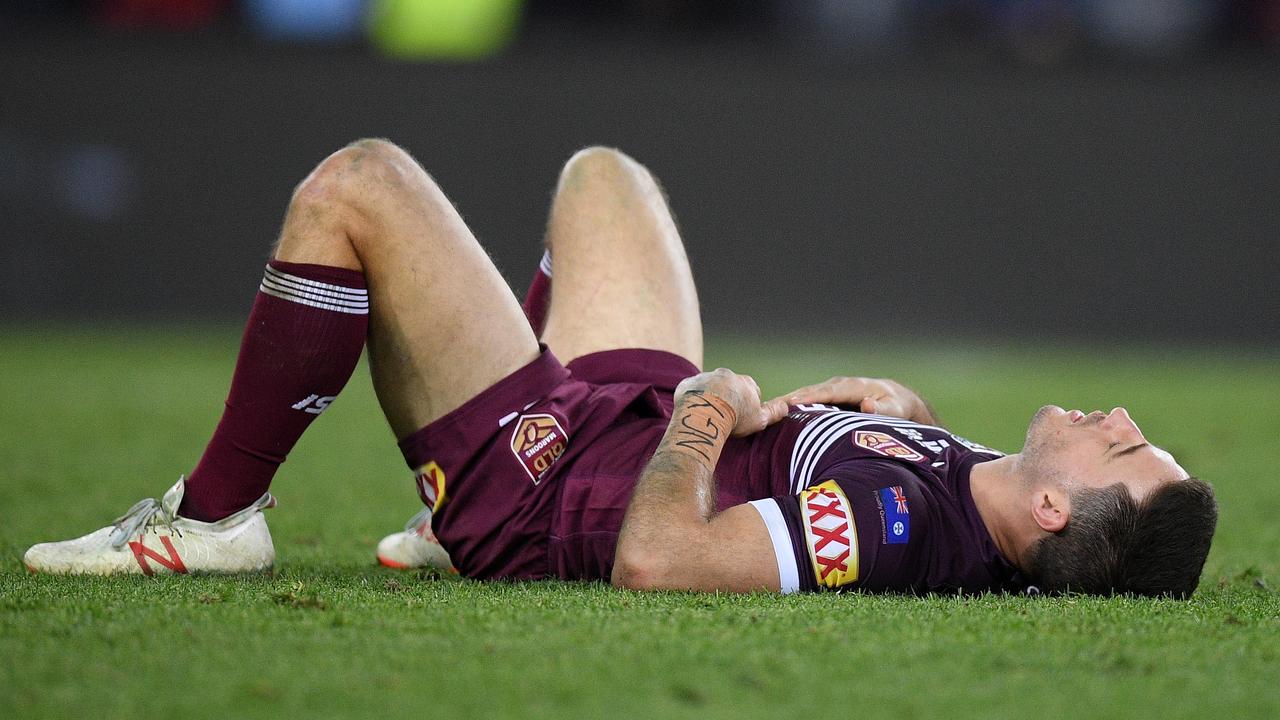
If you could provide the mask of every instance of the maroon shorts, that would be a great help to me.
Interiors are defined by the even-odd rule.
[[[594,353],[563,365],[545,348],[538,358],[400,443],[425,503],[436,508],[432,528],[462,574],[474,578],[608,578],[618,529],[635,481],[664,432],[671,413],[674,386],[700,370],[682,357],[660,351],[632,349]]]

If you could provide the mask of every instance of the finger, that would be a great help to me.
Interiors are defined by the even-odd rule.
[[[906,419],[910,419],[910,413],[899,398],[891,395],[887,396],[879,396],[872,399],[875,407],[874,413],[881,415]]]
[[[865,378],[844,378],[839,382],[833,383],[829,392],[830,398],[824,402],[836,404],[845,404],[858,405],[863,399],[876,395],[873,383]]]
[[[776,399],[768,402],[763,405],[765,411],[764,415],[765,421],[764,426],[767,427],[783,419],[788,415],[790,408],[786,401]]]
[[[755,433],[777,422],[787,415],[789,408],[784,399],[776,399],[759,405],[757,412],[738,422],[732,434],[739,437]]]
[[[800,387],[788,394],[788,396],[794,396],[805,397],[817,395],[825,395],[830,393],[836,382],[835,378],[823,382]]]
[[[862,397],[858,395],[860,386],[855,379],[844,379],[840,380],[831,380],[821,383],[800,388],[787,395],[792,404],[855,402]]]
[[[792,397],[793,397],[792,393],[787,393],[782,395],[774,397],[767,401],[768,403],[779,402],[788,405],[792,404]]]
[[[878,404],[875,398],[864,398],[861,402],[859,408],[861,412],[871,414],[878,414]]]

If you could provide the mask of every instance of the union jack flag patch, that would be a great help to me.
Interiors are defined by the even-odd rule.
[[[889,544],[906,544],[909,540],[910,521],[908,499],[902,486],[893,486],[878,490],[880,503],[884,511],[884,543]]]

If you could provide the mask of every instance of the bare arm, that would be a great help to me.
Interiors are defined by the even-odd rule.
[[[775,399],[794,405],[815,403],[852,405],[862,412],[899,417],[923,424],[941,426],[941,422],[932,406],[913,390],[893,380],[881,378],[853,377],[838,376],[821,383],[800,388]]]
[[[759,514],[748,505],[735,506],[717,515],[714,470],[725,441],[732,435],[748,435],[785,416],[786,403],[777,400],[761,405],[755,381],[723,369],[689,378],[677,388],[675,409],[665,436],[637,483],[619,537],[612,578],[614,585],[636,589],[670,589],[746,591],[765,589],[778,591],[780,584],[777,565],[769,535]]]

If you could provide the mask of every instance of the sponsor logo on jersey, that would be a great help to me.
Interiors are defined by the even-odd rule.
[[[902,486],[894,486],[880,489],[878,493],[878,500],[883,512],[884,530],[884,543],[889,544],[906,544],[909,540],[910,523],[908,499]]]
[[[554,417],[548,414],[521,415],[515,426],[511,440],[511,449],[535,485],[539,484],[546,474],[567,448],[567,434]]]
[[[866,430],[859,430],[854,433],[853,440],[854,445],[896,459],[917,462],[925,459],[922,454],[908,447],[897,439],[883,432]]]
[[[446,487],[446,475],[442,468],[434,461],[430,461],[418,470],[416,477],[416,483],[420,497],[426,506],[431,508],[433,512],[437,512],[447,500]]]
[[[858,578],[858,553],[856,527],[849,503],[843,491],[833,479],[801,492],[800,500],[809,555],[817,584],[833,589],[855,582]]]

